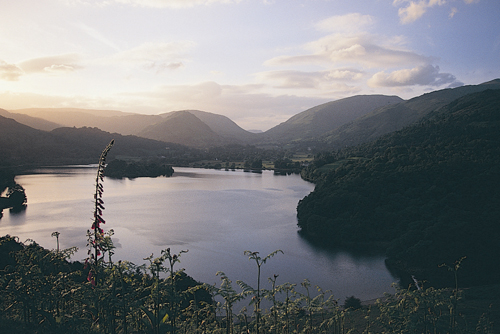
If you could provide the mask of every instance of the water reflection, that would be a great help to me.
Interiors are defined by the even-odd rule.
[[[278,285],[287,282],[299,284],[306,278],[314,285],[333,291],[335,296],[341,299],[353,295],[364,300],[379,297],[385,292],[392,292],[391,284],[395,279],[385,266],[383,255],[330,249],[315,246],[297,234],[296,206],[299,200],[313,190],[314,185],[301,180],[298,175],[274,176],[272,172],[251,173],[182,168],[176,168],[173,177],[125,179],[119,180],[106,178],[104,182],[105,230],[114,229],[115,253],[113,260],[128,260],[140,265],[152,252],[158,257],[162,249],[171,247],[173,252],[189,249],[189,253],[183,255],[181,267],[190,275],[201,281],[218,285],[221,279],[214,274],[223,270],[232,281],[241,280],[256,286],[256,265],[243,255],[244,250],[259,251],[262,257],[280,248],[285,254],[278,254],[262,267],[262,281],[267,283],[267,278],[279,274]],[[51,233],[58,230],[62,249],[77,246],[80,250],[73,259],[82,260],[86,255],[86,232],[92,221],[92,202],[95,168],[45,170],[41,173],[19,176],[16,180],[27,190],[28,210],[19,217],[6,213],[0,224],[0,234],[18,235],[22,241],[31,238],[48,249],[56,247]]]

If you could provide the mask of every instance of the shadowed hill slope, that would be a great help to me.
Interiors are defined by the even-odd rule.
[[[459,273],[462,284],[469,285],[494,283],[499,274],[500,259],[492,254],[500,253],[500,225],[498,221],[500,212],[500,90],[487,90],[482,92],[467,95],[429,113],[423,121],[369,143],[355,147],[318,159],[304,172],[304,176],[317,182],[315,190],[298,204],[299,226],[306,235],[331,245],[361,245],[366,244],[383,246],[393,267],[401,269],[423,279],[435,282],[441,278],[446,283],[453,282],[446,270],[438,266],[443,263],[450,265],[464,256],[468,256]]]
[[[331,148],[340,148],[356,145],[374,140],[385,134],[399,130],[421,119],[430,112],[447,104],[460,97],[473,93],[483,91],[489,89],[500,89],[500,79],[496,79],[479,85],[473,85],[435,91],[409,100],[401,103],[379,108],[372,112],[363,116],[332,131],[324,136],[323,139]]]
[[[312,108],[302,112],[292,117],[288,120],[266,131],[261,137],[268,141],[283,142],[317,138],[326,133],[370,112],[379,107],[396,104],[404,101],[396,96],[372,95],[363,95],[361,96],[355,96],[326,103]]]
[[[39,130],[50,131],[56,128],[62,126],[59,124],[54,122],[48,121],[44,119],[23,114],[9,112],[3,109],[0,109],[0,116],[13,119],[20,123]]]
[[[168,114],[162,122],[148,126],[138,134],[139,136],[151,139],[168,142],[181,143],[188,146],[195,147],[205,147],[216,146],[224,144],[225,142],[224,138],[215,133],[210,127],[193,114],[187,111],[179,111]]]
[[[96,128],[58,128],[50,132],[35,129],[19,123],[12,119],[0,116],[0,166],[7,167],[20,167],[69,164],[86,164],[95,162],[95,158],[111,140],[115,138],[115,145],[108,157],[123,156],[140,158],[170,156],[174,154],[182,155],[188,153],[188,149],[180,145],[147,139],[134,136],[125,136],[115,133],[104,132]]]

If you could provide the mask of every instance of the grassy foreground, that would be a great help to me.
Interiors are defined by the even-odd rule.
[[[442,289],[409,287],[368,305],[360,305],[356,297],[345,301],[346,307],[330,293],[310,286],[307,279],[300,283],[302,294],[293,283],[277,284],[278,276],[268,279],[266,283],[260,283],[256,288],[238,280],[234,285],[224,273],[218,272],[221,282],[219,287],[197,282],[181,270],[173,268],[179,262],[181,254],[171,254],[168,248],[158,258],[149,257],[149,266],[136,266],[129,262],[106,263],[89,279],[90,267],[78,262],[68,261],[73,250],[46,250],[33,241],[22,243],[9,235],[0,238],[0,289],[0,332],[7,333],[250,333],[498,333],[500,314],[500,284],[464,289]],[[245,252],[251,261],[255,261],[258,269],[279,251],[262,258],[257,252]],[[248,302],[248,306],[238,311],[232,305],[241,300]],[[264,299],[270,307],[266,309],[259,307]]]

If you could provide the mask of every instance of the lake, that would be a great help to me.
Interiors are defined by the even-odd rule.
[[[383,296],[384,292],[394,293],[391,283],[398,281],[386,268],[383,255],[361,255],[343,251],[332,251],[315,247],[298,235],[296,208],[298,201],[314,189],[314,185],[303,180],[297,175],[275,176],[272,171],[257,173],[186,168],[175,168],[174,176],[169,178],[104,179],[104,230],[114,229],[113,241],[116,247],[113,261],[127,260],[139,265],[145,263],[143,259],[151,255],[160,256],[161,250],[170,247],[175,254],[184,249],[190,252],[181,255],[181,262],[176,268],[185,268],[187,274],[202,282],[219,285],[221,280],[214,274],[222,270],[234,283],[240,279],[256,288],[257,265],[242,253],[246,250],[258,251],[262,257],[278,249],[284,252],[271,258],[262,267],[262,280],[264,288],[268,287],[266,279],[278,273],[277,285],[287,282],[299,284],[306,278],[315,286],[330,290],[342,302],[347,297],[353,295],[362,300],[368,300]],[[78,247],[79,251],[71,260],[83,260],[86,256],[86,232],[93,222],[93,201],[96,167],[85,166],[38,169],[29,174],[16,177],[16,181],[25,188],[28,201],[27,211],[15,214],[4,209],[4,216],[0,221],[0,235],[18,236],[21,242],[29,238],[47,248],[56,249],[56,239],[50,234],[58,230],[61,248]]]

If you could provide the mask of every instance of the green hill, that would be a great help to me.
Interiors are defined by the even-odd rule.
[[[372,111],[379,107],[396,104],[404,101],[396,96],[372,95],[365,95],[363,96],[355,96],[330,102],[311,108],[292,117],[288,120],[270,129],[259,136],[261,141],[284,143],[291,141],[296,141],[313,139],[317,139],[322,135]]]
[[[500,265],[498,255],[500,251],[500,226],[498,218],[500,214],[500,90],[488,90],[464,96],[430,113],[423,121],[368,144],[321,156],[304,172],[303,176],[317,182],[316,190],[299,202],[298,209],[299,226],[304,235],[328,245],[364,245],[381,247],[386,250],[391,266],[422,279],[451,282],[448,271],[437,267],[444,262],[450,265],[463,256],[467,257],[460,272],[461,282],[470,285],[497,282]]]
[[[496,79],[479,85],[464,86],[451,89],[444,89],[425,94],[400,103],[378,108],[372,112],[358,118],[326,134],[322,139],[330,147],[338,149],[348,146],[352,146],[368,142],[376,139],[384,135],[401,129],[420,120],[430,112],[447,104],[465,95],[490,89],[500,89],[500,79]]]
[[[109,156],[111,160],[117,156],[123,156],[136,159],[155,157],[174,158],[179,161],[183,161],[193,154],[198,154],[190,149],[180,145],[147,139],[134,136],[125,136],[115,133],[104,132],[96,128],[58,128],[49,132],[35,129],[19,123],[13,119],[0,116],[0,167],[22,168],[31,166],[94,163],[102,150],[111,140],[115,139],[115,146]]]
[[[176,111],[178,112],[169,113],[162,122],[148,126],[137,135],[147,138],[161,141],[178,143],[193,147],[203,148],[201,147],[219,146],[225,143],[225,139],[216,133],[206,124],[193,114],[187,111]]]
[[[243,129],[230,119],[228,117],[212,113],[196,110],[188,110],[186,111],[194,115],[204,123],[208,125],[212,131],[216,133],[220,136],[225,138],[233,143],[245,143],[253,141],[256,139],[256,135],[250,132]]]

